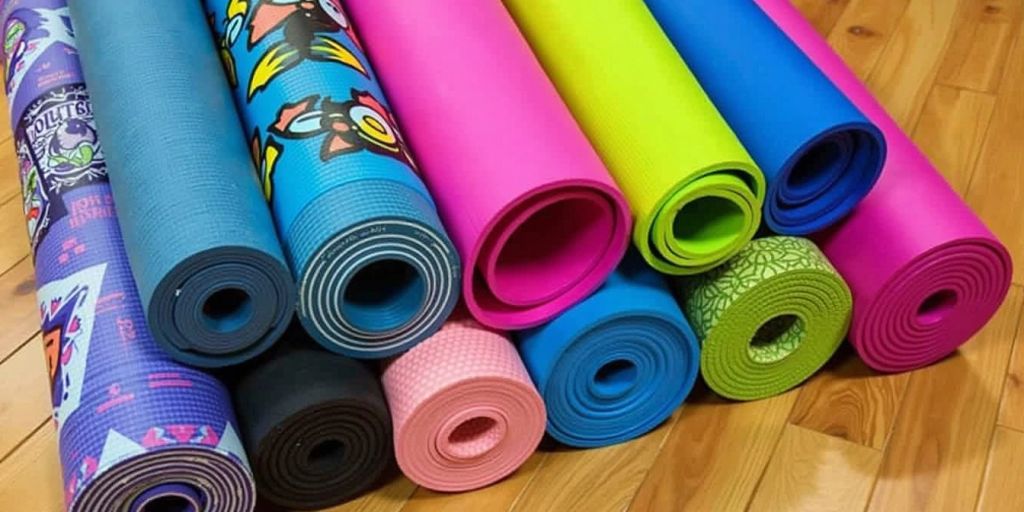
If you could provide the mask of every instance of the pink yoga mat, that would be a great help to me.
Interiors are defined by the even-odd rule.
[[[525,328],[543,323],[587,296],[612,272],[627,248],[631,225],[629,207],[499,1],[409,0],[346,0],[346,4],[407,136],[421,171],[463,261],[463,292],[470,312],[483,324],[502,329]]]
[[[1005,298],[1012,278],[1012,262],[1006,249],[970,210],[864,86],[788,0],[756,0],[759,5],[832,80],[885,134],[889,150],[887,163],[877,187],[843,224],[816,240],[850,286],[854,296],[854,315],[850,339],[867,365],[881,371],[904,371],[927,365],[952,353],[990,319]]]
[[[533,384],[514,346],[504,335],[488,330],[465,315],[448,322],[438,333],[390,363],[383,373],[382,381],[393,419],[396,457],[400,467],[407,477],[421,486],[438,491],[455,492],[480,488],[500,480],[520,467],[534,451],[543,436],[546,420],[544,404]]]

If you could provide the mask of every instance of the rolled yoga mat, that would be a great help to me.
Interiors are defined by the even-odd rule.
[[[240,368],[229,380],[243,440],[251,458],[260,497],[287,509],[313,510],[330,507],[355,497],[370,488],[393,463],[390,415],[379,382],[374,373],[355,360],[316,349],[306,333],[296,326],[285,337],[278,346],[250,365]]]
[[[760,224],[765,185],[762,174],[685,65],[680,65],[678,55],[641,0],[596,3],[589,0],[504,0],[550,76],[628,198],[637,220],[632,239],[649,264],[663,273],[682,275],[701,273],[719,265],[751,239]]]
[[[620,443],[644,434],[668,418],[690,392],[698,374],[700,353],[695,334],[684,317],[662,277],[647,266],[637,252],[631,252],[602,288],[593,295],[544,326],[520,333],[518,347],[526,367],[544,399],[547,411],[547,432],[558,441],[576,447],[596,447]]]
[[[72,512],[125,511],[235,512],[252,510],[255,502],[254,484],[236,428],[227,391],[216,379],[171,360],[155,341],[147,326],[122,241],[106,172],[105,153],[97,138],[88,94],[83,81],[64,0],[7,0],[0,8],[4,32],[2,53],[27,224],[33,245],[42,339],[48,366],[67,510]]]
[[[453,492],[472,490],[497,482],[520,467],[534,451],[543,436],[545,423],[544,405],[512,343],[504,335],[488,330],[462,314],[457,313],[437,334],[390,363],[383,372],[382,381],[394,423],[394,440],[397,462],[405,475],[417,484],[436,491]]]
[[[347,5],[408,137],[409,142],[463,262],[463,295],[470,312],[484,324],[503,329],[531,327],[550,319],[593,292],[615,268],[626,249],[631,221],[628,206],[502,6],[496,1],[468,2],[452,0],[347,0]]]
[[[885,159],[885,140],[880,130],[870,122],[752,1],[746,0],[645,0],[678,51],[764,173],[768,183],[763,218],[773,232],[790,235],[803,235],[819,231],[841,220],[866,196],[878,179]]]
[[[816,240],[851,287],[855,306],[850,339],[865,362],[876,370],[894,372],[915,369],[946,357],[986,324],[1004,300],[1013,275],[1010,254],[958,196],[864,86],[797,11],[785,1],[759,0],[758,4],[870,119],[880,127],[888,142],[888,159],[877,187],[845,222]]]
[[[701,372],[709,387],[720,395],[737,400],[753,400],[781,394],[807,379],[828,361],[845,337],[850,321],[852,302],[849,288],[818,248],[806,239],[791,237],[772,237],[754,240],[724,265],[706,274],[681,280],[680,298],[685,312],[702,344]]]
[[[119,210],[125,245],[153,336],[174,358],[192,365],[215,367],[237,364],[260,353],[276,341],[292,319],[295,291],[267,205],[263,198],[201,4],[195,1],[165,0],[126,2],[119,0],[69,0],[69,7],[75,24],[83,66],[93,98],[97,127],[104,140],[111,187]]]
[[[356,358],[381,358],[402,352],[439,329],[458,301],[460,290],[459,257],[446,233],[389,106],[362,51],[350,20],[337,1],[296,2],[205,0],[213,14],[220,48],[261,176],[261,180],[299,288],[298,315],[309,333],[325,348]]]

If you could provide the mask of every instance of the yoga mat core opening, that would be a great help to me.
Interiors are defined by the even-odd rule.
[[[636,385],[638,374],[636,364],[632,361],[624,359],[616,359],[601,366],[595,374],[594,379],[595,391],[599,394],[609,398],[620,396],[626,393]]]
[[[130,510],[134,512],[199,512],[203,509],[202,505],[204,501],[199,491],[190,485],[176,485],[172,484],[155,489],[138,497]]]
[[[917,312],[917,319],[921,324],[928,325],[938,324],[944,320],[952,313],[958,302],[958,297],[955,291],[951,290],[940,290],[927,297],[920,305]]]
[[[409,263],[399,259],[386,259],[371,263],[358,270],[346,287],[341,306],[343,314],[357,329],[368,331],[378,330],[387,331],[399,329],[415,319],[426,297],[426,283],[420,272]]]
[[[755,333],[748,349],[750,355],[753,360],[764,363],[779,361],[786,358],[796,350],[803,339],[805,331],[804,321],[795,315],[785,314],[771,318],[761,325]]]
[[[236,331],[249,322],[253,312],[252,298],[246,291],[236,288],[227,288],[216,291],[209,296],[204,303],[202,309],[203,320],[208,329],[222,333],[228,333]]]
[[[334,439],[326,439],[314,445],[307,456],[307,465],[317,473],[325,473],[337,470],[341,468],[348,462],[347,455],[347,451],[344,445],[341,441]]]
[[[498,446],[504,436],[505,425],[492,417],[484,416],[476,416],[460,423],[448,436],[448,446],[444,449],[458,459],[471,459],[486,454]]]
[[[677,252],[704,255],[720,253],[739,243],[738,239],[748,233],[748,216],[740,205],[727,198],[715,196],[704,196],[683,205],[675,217],[673,224],[673,234]]]

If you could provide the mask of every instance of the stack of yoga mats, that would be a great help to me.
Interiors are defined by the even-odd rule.
[[[765,174],[769,186],[764,207],[764,221],[770,229],[781,234],[802,235],[819,231],[846,216],[869,192],[879,177],[885,157],[885,142],[882,134],[774,24],[754,3],[746,0],[645,0],[684,60]]]
[[[866,363],[879,371],[906,371],[930,364],[954,352],[989,320],[1004,300],[1012,278],[1012,262],[1006,249],[977,218],[827,44],[786,0],[758,0],[758,4],[807,55],[884,132],[889,149],[885,168],[877,187],[843,224],[819,237],[818,243],[852,288],[856,308],[849,338]]]
[[[623,442],[644,434],[669,417],[689,393],[697,377],[700,357],[696,337],[680,310],[662,277],[646,266],[638,253],[630,253],[600,290],[544,326],[520,333],[518,348],[529,372],[545,401],[548,418],[547,431],[555,439],[569,445],[583,447],[604,446]]]
[[[244,442],[251,459],[260,497],[284,508],[308,510],[326,508],[353,498],[373,485],[393,463],[390,415],[380,385],[374,373],[355,360],[313,348],[315,344],[297,327],[288,332],[278,347],[231,377],[230,386]]]
[[[463,261],[463,296],[469,310],[479,321],[492,327],[508,329],[535,326],[554,317],[598,288],[619,262],[627,246],[630,223],[628,206],[499,1],[458,2],[430,0],[347,0],[346,4],[404,129],[423,176],[431,191]]]
[[[299,288],[297,313],[311,335],[327,349],[357,358],[380,358],[403,352],[436,331],[454,308],[460,293],[459,256],[446,234],[393,113],[364,54],[351,21],[338,2],[205,0],[213,14],[221,54],[242,115],[265,194],[270,204]]]
[[[269,210],[263,198],[201,5],[194,1],[166,0],[127,2],[120,0],[70,0],[68,4],[76,29],[82,63],[92,96],[98,130],[103,134],[112,190],[117,203],[125,245],[154,338],[177,360],[200,366],[224,366],[245,361],[270,347],[288,326],[294,309],[294,285],[277,238]]]
[[[547,71],[628,198],[637,220],[632,239],[649,264],[661,272],[680,275],[701,273],[719,265],[751,239],[760,224],[765,178],[732,132],[640,0],[594,2],[589,0],[504,0]]]
[[[487,329],[458,312],[437,334],[390,363],[384,371],[382,381],[393,418],[395,450],[398,464],[407,477],[422,486],[434,490],[450,492],[471,490],[494,483],[516,470],[533,452],[543,436],[545,424],[545,408],[513,344],[502,334]]]
[[[233,512],[252,510],[255,501],[254,484],[236,430],[227,392],[216,379],[171,361],[150,334],[122,242],[102,148],[92,118],[92,107],[82,78],[64,0],[7,0],[0,9],[4,32],[7,94],[19,163],[26,219],[34,249],[41,329],[52,389],[53,413],[59,444],[66,502],[69,511],[154,510]]]
[[[718,394],[737,400],[759,399],[783,393],[810,377],[828,361],[845,337],[850,321],[852,302],[849,288],[817,247],[806,239],[791,237],[769,237],[754,240],[724,265],[706,274],[683,279],[681,289],[681,298],[685,311],[702,343],[701,369],[705,382]]]

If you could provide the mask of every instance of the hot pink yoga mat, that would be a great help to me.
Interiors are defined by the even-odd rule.
[[[465,315],[450,321],[435,335],[390,363],[383,373],[382,381],[393,419],[396,456],[399,465],[406,476],[421,486],[438,491],[455,492],[476,489],[498,481],[516,470],[533,452],[542,438],[546,423],[545,407],[514,346],[504,335],[488,330]]]
[[[1012,280],[1012,262],[1006,249],[963,202],[858,79],[788,0],[756,0],[759,5],[867,116],[882,129],[889,146],[888,160],[876,188],[845,222],[816,240],[850,286],[854,297],[854,318],[849,337],[866,364],[880,371],[904,371],[930,364],[953,352],[983,326],[1001,305]]]
[[[538,326],[587,296],[612,272],[626,250],[631,227],[629,207],[499,1],[409,0],[347,0],[347,5],[404,130],[424,178],[463,260],[463,291],[468,308],[479,321],[493,327],[507,329]]]

